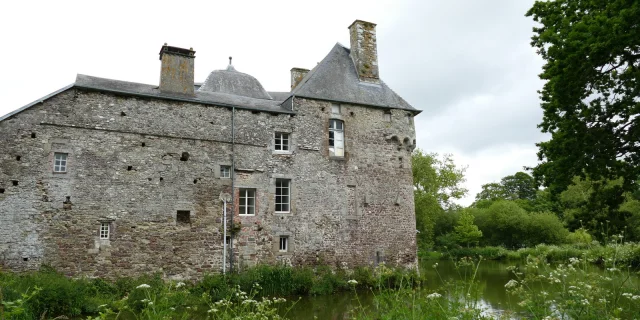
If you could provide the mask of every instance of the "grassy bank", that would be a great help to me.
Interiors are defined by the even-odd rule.
[[[586,258],[570,258],[566,264],[549,264],[544,257],[529,256],[517,267],[508,267],[513,278],[504,283],[504,289],[509,298],[509,303],[500,306],[498,310],[489,308],[482,301],[483,288],[476,278],[478,267],[482,261],[466,257],[455,261],[455,268],[470,276],[460,281],[452,281],[440,278],[442,285],[434,290],[428,290],[408,284],[404,287],[396,290],[382,290],[376,294],[375,300],[372,306],[359,306],[353,312],[353,319],[362,320],[385,319],[521,319],[540,319],[549,320],[572,319],[590,320],[613,319],[635,319],[640,312],[640,289],[631,284],[630,278],[635,274],[614,258],[606,261],[604,271],[595,271]],[[433,268],[438,268],[437,263],[433,263]]]
[[[359,268],[349,271],[332,271],[329,267],[301,268],[262,265],[238,274],[221,275],[217,274],[208,275],[198,282],[177,282],[165,281],[158,275],[135,278],[122,278],[111,281],[84,278],[70,279],[47,267],[37,272],[18,274],[0,271],[0,319],[35,319],[85,315],[107,318],[112,318],[119,314],[129,314],[142,319],[183,318],[193,318],[195,313],[202,319],[217,311],[216,318],[256,315],[262,315],[276,319],[276,305],[284,303],[284,299],[267,299],[267,297],[283,297],[307,295],[323,295],[345,290],[364,288],[397,288],[408,283],[417,284],[420,280],[415,272],[387,268],[383,265],[376,268]]]
[[[539,257],[543,257],[549,262],[565,262],[572,258],[584,258],[589,262],[602,265],[606,259],[615,259],[620,263],[634,267],[640,267],[640,243],[612,241],[604,246],[596,242],[588,245],[540,245],[530,248],[523,248],[516,250],[509,250],[502,247],[484,247],[443,249],[436,252],[424,252],[420,254],[422,260],[449,259],[458,259],[464,257],[472,257],[476,258],[481,257],[488,260],[507,261],[520,261],[525,259],[530,256]]]

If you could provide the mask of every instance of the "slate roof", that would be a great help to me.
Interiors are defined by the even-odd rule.
[[[188,102],[269,112],[292,114],[290,97],[292,96],[371,106],[382,108],[391,108],[407,110],[416,113],[422,112],[414,108],[392,90],[381,79],[379,84],[364,83],[359,80],[349,49],[337,43],[325,58],[305,76],[292,92],[267,92],[255,78],[247,74],[236,71],[231,65],[225,70],[217,70],[212,72],[204,83],[195,83],[195,96],[161,93],[156,85],[143,84],[95,77],[78,74],[75,83],[65,87],[1,117],[0,122],[71,88],[77,88],[152,98]]]
[[[224,93],[246,97],[271,100],[273,99],[267,92],[256,78],[248,74],[237,71],[232,65],[229,65],[226,70],[216,70],[210,73],[209,75],[202,85],[198,89],[199,92],[211,92]]]
[[[365,83],[360,81],[353,61],[350,56],[350,50],[339,43],[337,43],[326,57],[304,77],[292,92],[295,96],[349,103],[374,106],[385,108],[392,108],[408,110],[415,112],[419,112],[392,90],[381,80],[379,85],[375,84]]]

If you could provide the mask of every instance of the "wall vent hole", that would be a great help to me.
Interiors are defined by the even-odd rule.
[[[199,181],[196,179],[194,179],[193,182],[195,184]]]
[[[144,143],[143,141],[141,144],[142,147],[145,147],[146,145],[145,141]]]
[[[188,161],[190,156],[188,152],[183,152],[180,159],[182,161]]]
[[[27,262],[29,259],[30,258],[25,257],[24,256],[23,261]]]
[[[6,191],[5,190],[4,188],[0,188],[0,194],[2,194]]]
[[[122,116],[126,116],[127,114],[123,111],[121,111],[120,115]]]
[[[127,169],[127,171],[130,171],[134,168],[132,166],[128,166]]]
[[[31,133],[31,138],[36,138],[36,133],[34,132]]]
[[[176,216],[176,222],[179,223],[187,224],[190,223],[190,211],[182,210],[178,210]]]
[[[152,178],[148,178],[148,181],[152,181]]]
[[[350,112],[350,115],[353,116],[354,116],[354,112]]]
[[[16,156],[16,161],[21,161],[21,156],[17,155],[19,156]]]
[[[162,177],[161,176],[159,180],[162,181],[165,179]]]
[[[16,180],[12,180],[12,185],[14,186],[18,186],[18,181]]]

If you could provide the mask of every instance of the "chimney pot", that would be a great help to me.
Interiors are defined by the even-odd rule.
[[[293,68],[290,70],[291,74],[291,90],[293,90],[302,80],[310,70],[301,68]]]
[[[194,95],[194,66],[195,52],[192,48],[187,49],[169,46],[165,43],[162,47],[159,54],[161,62],[160,91],[163,93]]]
[[[356,67],[360,80],[365,82],[376,83],[380,83],[379,79],[378,60],[377,55],[376,24],[360,20],[356,20],[349,26],[350,38],[350,55]]]

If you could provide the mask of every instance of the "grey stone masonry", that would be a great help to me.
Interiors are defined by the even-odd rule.
[[[345,269],[382,263],[409,268],[417,268],[415,215],[410,158],[415,145],[415,129],[412,119],[419,111],[349,103],[291,95],[286,101],[288,108],[268,110],[237,108],[227,104],[203,103],[193,99],[169,99],[171,92],[158,97],[92,87],[70,86],[51,96],[0,119],[0,267],[16,271],[33,270],[46,263],[68,275],[112,277],[158,272],[171,279],[197,279],[207,272],[220,272],[223,267],[223,194],[234,195],[226,211],[234,226],[226,231],[232,238],[233,256],[234,268],[243,269],[260,263],[302,266],[323,264]],[[343,146],[343,153],[333,153],[333,149]],[[194,59],[174,54],[178,59]],[[134,86],[117,84],[126,89]]]
[[[379,83],[379,73],[377,51],[376,29],[375,31],[376,24],[360,20],[355,20],[349,28],[350,35],[351,55],[361,81],[375,83]]]

